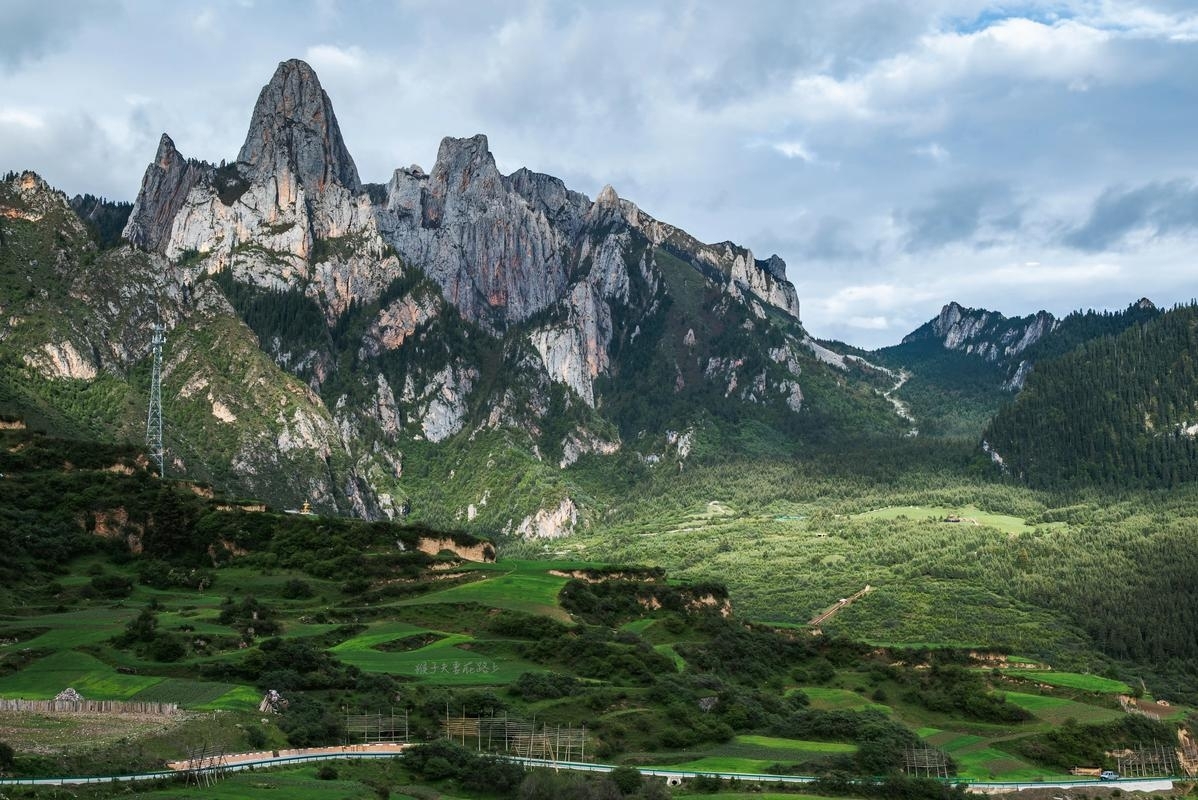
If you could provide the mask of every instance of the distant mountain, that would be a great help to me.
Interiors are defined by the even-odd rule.
[[[1096,337],[1061,357],[1040,362],[1017,399],[998,413],[983,435],[994,460],[1019,477],[1037,485],[1079,484],[1169,486],[1198,478],[1198,307],[1190,305],[1164,313],[1117,336]]]
[[[1038,362],[1058,357],[1091,340],[1120,333],[1128,328],[1156,318],[1161,313],[1148,299],[1142,299],[1120,312],[1077,311],[1059,319],[1045,310],[1022,318],[1010,318],[991,310],[966,308],[953,301],[943,307],[939,315],[903,338],[901,344],[877,351],[872,357],[891,368],[908,370],[912,375],[897,395],[910,404],[924,435],[977,436],[1002,405],[1021,390]]]
[[[184,158],[164,133],[127,219],[122,247],[103,249],[62,195],[28,172],[0,183],[0,309],[6,322],[0,340],[0,408],[70,435],[116,436],[137,442],[144,421],[149,333],[156,318],[168,326],[164,381],[169,472],[203,479],[284,505],[309,500],[319,509],[372,517],[411,513],[434,523],[527,534],[558,535],[592,518],[581,477],[604,459],[648,469],[661,462],[680,470],[688,458],[765,450],[780,454],[860,436],[898,436],[909,427],[878,389],[879,379],[809,339],[799,320],[799,300],[778,256],[763,260],[731,242],[708,245],[646,214],[607,186],[594,201],[549,176],[523,169],[502,176],[483,136],[443,140],[433,169],[399,168],[386,185],[363,183],[341,135],[331,103],[308,64],[288,60],[261,91],[238,159],[218,165]]]

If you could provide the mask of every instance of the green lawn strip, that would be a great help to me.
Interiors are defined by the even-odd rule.
[[[669,765],[668,769],[683,771],[690,771],[712,773],[771,774],[768,769],[778,761],[722,756],[710,756],[687,762]]]
[[[820,795],[785,793],[770,793],[720,792],[712,794],[682,791],[673,793],[671,797],[677,800],[695,800],[711,798],[718,800],[846,800],[846,796],[832,797]]]
[[[965,734],[954,731],[921,728],[918,732],[928,744],[949,754],[957,763],[959,777],[971,780],[1038,780],[1045,777],[1066,775],[1043,767],[1038,767],[996,747],[994,739],[971,734]]]
[[[776,750],[805,754],[850,753],[858,751],[856,745],[845,743],[801,740],[757,735],[743,735],[734,737],[733,744],[748,745]]]
[[[208,706],[238,687],[232,684],[192,680],[180,678],[167,678],[138,692],[128,699],[139,702],[152,702],[175,703],[184,709],[200,708]]]
[[[9,649],[28,648],[61,650],[104,641],[120,633],[138,611],[132,607],[122,608],[86,608],[71,612],[42,615],[30,619],[30,623],[35,619],[37,628],[49,628],[44,633],[30,640],[0,648],[0,654]],[[13,623],[12,628],[25,626]]]
[[[1050,778],[1073,778],[1069,774],[1033,765],[1006,752],[994,747],[982,747],[964,752],[951,754],[958,765],[958,776],[964,780],[1038,781]]]
[[[33,699],[51,699],[67,687],[75,688],[85,699],[108,700],[125,700],[163,679],[155,676],[124,675],[90,655],[73,651],[61,651],[35,661],[16,673],[0,678],[0,696]]]
[[[331,652],[344,662],[356,666],[366,672],[380,672],[418,678],[430,683],[456,685],[465,684],[504,684],[513,681],[523,672],[540,670],[535,664],[507,656],[495,657],[484,653],[486,642],[465,634],[444,633],[443,638],[425,647],[410,651],[386,652],[369,647],[359,647],[360,636],[332,648]],[[402,635],[388,635],[388,639],[402,638]]]
[[[475,602],[489,607],[509,609],[547,616],[565,622],[570,622],[569,614],[557,605],[557,595],[569,579],[565,577],[550,575],[547,570],[534,568],[535,562],[511,562],[515,565],[510,571],[501,573],[490,569],[482,570],[494,575],[470,583],[454,586],[400,602],[396,605],[407,605]]]
[[[1030,712],[1040,719],[1058,725],[1069,719],[1085,724],[1106,722],[1123,717],[1121,710],[1100,707],[1062,698],[1008,691],[1003,693],[1007,701]]]
[[[756,774],[770,774],[772,765],[804,761],[831,755],[857,752],[857,745],[834,742],[810,741],[751,735],[736,736],[731,741],[706,750],[707,754],[687,761],[669,764],[668,769],[704,772],[734,772]]]
[[[873,702],[866,697],[850,690],[824,687],[811,687],[801,686],[793,691],[800,691],[808,697],[812,708],[831,711],[848,710],[854,711],[869,710],[874,710],[889,714],[894,711],[888,706]]]
[[[1039,670],[1007,669],[1002,672],[1007,676],[1021,678],[1048,685],[1104,694],[1129,694],[1132,690],[1125,682],[1088,674]]]
[[[1006,533],[1022,533],[1034,530],[1024,519],[1014,516],[985,512],[971,505],[954,508],[934,506],[892,506],[854,515],[854,518],[891,520],[903,517],[914,520],[929,519],[943,521],[950,517],[957,517],[962,521],[950,524],[973,526],[973,519],[980,525],[994,528]]]
[[[643,634],[646,629],[653,625],[657,621],[653,618],[648,618],[638,619],[627,622],[620,626],[620,630],[638,634]]]
[[[264,693],[252,687],[246,686],[236,686],[208,703],[204,703],[197,706],[197,710],[252,710],[257,708]]]

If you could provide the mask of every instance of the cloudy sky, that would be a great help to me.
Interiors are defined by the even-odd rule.
[[[1059,314],[1081,307],[1120,308],[1144,295],[1166,305],[1198,296],[1198,4],[1184,0],[1078,0],[1015,2],[968,0],[786,0],[767,2],[605,0],[601,2],[396,0],[371,2],[232,0],[168,3],[137,0],[0,0],[0,170],[35,168],[62,190],[132,200],[161,133],[169,131],[183,155],[215,161],[237,155],[257,93],[281,60],[301,56],[319,73],[364,180],[382,182],[400,165],[431,167],[441,136],[486,133],[503,172],[523,166],[556,175],[593,198],[606,183],[650,213],[711,242],[732,239],[763,258],[777,251],[799,291],[804,321],[814,334],[870,347],[896,342],[950,300],[1020,316],[1044,308]]]

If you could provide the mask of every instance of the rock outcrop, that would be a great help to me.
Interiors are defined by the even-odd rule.
[[[163,132],[154,161],[146,169],[138,196],[123,234],[127,241],[146,250],[162,252],[169,242],[174,221],[196,183],[203,178],[211,179],[212,169],[198,162],[189,161],[179,154],[172,139]]]
[[[260,182],[293,176],[309,197],[320,197],[329,185],[339,185],[355,195],[362,188],[356,167],[345,145],[330,101],[312,68],[303,61],[293,59],[280,64],[273,78],[261,92],[254,109],[248,134],[238,156],[238,163],[248,166],[246,178]],[[282,198],[290,192],[280,192]]]

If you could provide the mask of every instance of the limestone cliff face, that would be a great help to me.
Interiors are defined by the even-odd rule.
[[[193,281],[205,272],[229,271],[235,280],[273,290],[301,289],[319,303],[331,328],[353,303],[369,304],[405,272],[398,257],[430,277],[460,316],[498,337],[516,328],[540,357],[540,370],[571,389],[589,406],[596,406],[595,381],[611,371],[610,351],[619,316],[627,321],[629,306],[652,310],[661,282],[651,250],[660,246],[693,267],[705,279],[764,318],[764,306],[773,306],[798,319],[799,305],[780,258],[757,261],[749,250],[726,242],[709,246],[647,215],[608,187],[593,201],[550,176],[522,169],[506,176],[499,173],[485,136],[443,140],[431,172],[414,167],[396,170],[379,205],[365,190],[341,134],[331,103],[312,68],[299,60],[284,61],[258,96],[247,135],[236,161],[219,167],[183,158],[166,135],[147,173],[124,235],[136,246],[163,255]],[[364,339],[360,354],[368,358],[402,345],[420,323],[437,314],[436,304],[403,298],[384,311]],[[440,421],[429,430],[435,437],[458,427],[455,401],[428,406]],[[469,386],[471,382],[454,380],[442,385]]]
[[[203,178],[211,179],[212,168],[199,162],[189,161],[179,154],[172,139],[165,132],[161,138],[155,159],[146,169],[138,196],[123,235],[130,243],[151,251],[162,252],[168,243],[174,220],[186,201],[193,186]]]
[[[464,317],[490,330],[500,332],[559,301],[567,289],[574,235],[590,203],[581,195],[569,191],[557,180],[523,171],[506,178],[498,172],[485,135],[465,139],[443,139],[433,171],[428,175],[417,167],[396,170],[389,185],[385,210],[380,216],[385,237],[407,262],[421,266]]]
[[[361,188],[358,173],[344,142],[330,101],[311,66],[300,60],[290,60],[280,64],[273,78],[261,92],[253,113],[250,130],[238,156],[238,163],[247,165],[250,179],[262,182],[284,176],[294,177],[309,197],[320,197],[328,185],[339,185],[355,195]]]
[[[785,279],[786,263],[776,254],[763,261],[755,259],[751,251],[727,241],[714,245],[703,244],[682,230],[653,218],[641,211],[633,203],[621,201],[622,214],[632,227],[644,234],[656,246],[662,246],[692,265],[714,282],[720,283],[732,296],[740,298],[756,298],[787,313],[797,320],[800,315],[800,305],[794,285]]]
[[[552,177],[522,169],[506,177],[498,172],[485,135],[463,139],[445,138],[430,174],[417,167],[396,170],[388,187],[386,209],[379,213],[382,236],[410,263],[418,265],[438,283],[447,299],[465,317],[497,335],[547,310],[554,310],[552,321],[535,326],[527,335],[551,378],[571,387],[589,405],[595,405],[594,380],[609,371],[615,309],[628,304],[636,270],[652,291],[660,281],[650,261],[634,254],[638,241],[669,248],[715,284],[764,315],[761,302],[778,308],[798,319],[799,304],[780,257],[757,262],[750,251],[727,242],[710,246],[650,217],[607,186],[593,202]]]

